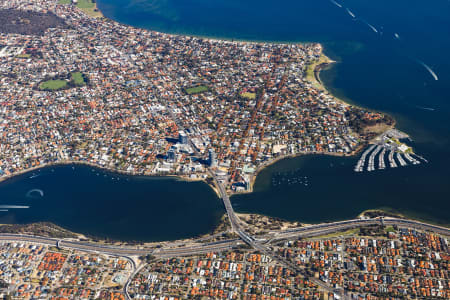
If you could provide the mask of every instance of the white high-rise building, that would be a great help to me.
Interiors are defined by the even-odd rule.
[[[210,167],[217,167],[217,162],[216,155],[214,149],[209,149],[209,161]]]
[[[187,134],[183,131],[179,131],[179,142],[182,144],[188,144],[188,138]]]

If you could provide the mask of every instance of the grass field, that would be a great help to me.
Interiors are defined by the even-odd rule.
[[[69,84],[69,88],[75,87],[78,86],[83,86],[87,83],[84,79],[83,74],[80,72],[73,72],[69,75],[71,75],[70,82],[67,78],[67,80],[61,79],[54,79],[43,82],[38,86],[42,90],[46,90],[55,91],[60,90],[66,88]]]
[[[319,236],[313,237],[309,239],[327,239],[342,236],[346,236],[355,235],[359,233],[360,232],[359,228],[354,228],[356,229],[352,229],[345,231],[336,232]]]
[[[25,53],[24,54],[20,54],[15,57],[19,58],[30,58],[31,56],[31,54]]]
[[[198,87],[194,87],[186,89],[186,93],[190,95],[195,94],[206,92],[210,89],[206,86],[196,86]]]
[[[84,12],[90,16],[95,17],[101,17],[103,16],[100,11],[98,11],[95,3],[90,0],[78,0],[77,4],[75,5],[79,8]],[[72,2],[72,0],[59,0],[58,4],[71,4]]]
[[[85,83],[83,76],[81,72],[73,72],[75,73],[71,73],[71,77],[72,81],[76,84],[75,85],[81,86],[79,85],[84,85]]]
[[[95,3],[91,2],[93,1],[87,0],[78,0],[77,7],[80,8],[95,8]]]
[[[78,0],[77,7],[84,11],[84,12],[90,16],[95,17],[101,17],[103,16],[101,12],[97,10],[96,4],[90,0]]]
[[[39,88],[42,90],[51,90],[53,91],[61,89],[67,86],[67,81],[63,80],[49,80],[40,84]]]
[[[394,226],[389,226],[385,228],[385,231],[388,232],[395,232],[396,230],[392,227]]]
[[[252,100],[256,99],[256,95],[255,93],[245,92],[246,93],[242,93],[241,96],[244,98]]]
[[[315,86],[319,88],[321,88],[321,83],[316,80],[315,75],[315,68],[319,65],[325,63],[330,63],[330,59],[323,54],[322,53],[319,59],[319,60],[314,63],[307,66],[306,73],[306,80],[313,84]]]

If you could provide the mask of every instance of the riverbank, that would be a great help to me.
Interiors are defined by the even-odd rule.
[[[436,222],[430,219],[424,218],[417,214],[407,213],[403,213],[391,208],[387,207],[382,207],[384,208],[369,209],[362,212],[356,217],[358,218],[362,218],[367,217],[371,218],[374,217],[378,217],[382,216],[387,217],[391,217],[405,219],[414,220],[435,225],[439,226],[444,227],[450,228],[450,223],[446,223],[446,224]]]
[[[220,198],[219,190],[214,183],[202,174],[197,174],[198,178],[193,178],[188,175],[184,176],[175,174],[151,174],[131,172],[126,171],[115,168],[102,166],[97,164],[86,161],[70,160],[63,160],[37,166],[19,171],[13,174],[0,178],[0,182],[4,181],[17,175],[19,175],[36,170],[41,168],[59,165],[76,164],[86,165],[108,171],[126,175],[157,177],[173,177],[185,181],[202,181],[210,186],[219,198]],[[351,153],[315,152],[302,152],[291,154],[281,155],[264,162],[259,166],[257,168],[250,180],[250,184],[248,190],[244,192],[240,192],[236,193],[228,189],[227,191],[230,195],[253,192],[253,187],[259,172],[260,172],[265,168],[281,160],[310,154],[314,155],[321,154],[341,157],[352,156],[363,150],[370,141],[365,141],[359,145]],[[320,51],[320,57],[318,61],[306,67],[306,80],[312,84],[321,91],[329,93],[321,81],[319,76],[321,71],[326,67],[336,62],[328,57],[324,54],[322,46],[319,43]],[[348,103],[332,95],[333,99],[349,106],[358,107]],[[386,127],[387,130],[396,126],[394,121],[394,125]],[[245,41],[249,43],[255,43],[250,41]]]
[[[208,233],[195,237],[183,239],[168,240],[155,242],[127,241],[123,241],[115,239],[96,237],[71,231],[49,222],[42,222],[26,224],[0,224],[0,233],[20,234],[71,240],[75,240],[92,243],[100,245],[119,246],[132,246],[148,248],[172,248],[192,246],[198,245],[198,243],[210,242],[212,243],[229,239],[238,238],[237,234],[232,233],[229,221],[225,213],[220,222],[213,230]],[[270,233],[275,233],[279,231],[284,231],[301,227],[315,226],[331,222],[309,223],[304,223],[297,221],[289,221],[282,219],[265,215],[257,214],[237,213],[246,231],[255,236],[263,236]],[[441,224],[419,218],[414,218],[410,216],[396,212],[387,208],[365,210],[352,219],[387,217],[415,221],[419,221],[427,224],[439,226],[443,228],[450,228],[450,224]],[[343,222],[348,220],[344,219],[336,222]]]
[[[130,172],[118,169],[106,167],[90,162],[86,161],[70,160],[60,160],[62,161],[51,162],[25,169],[6,176],[0,177],[0,183],[21,175],[35,171],[45,168],[57,166],[62,166],[66,165],[68,166],[73,165],[77,165],[86,166],[109,172],[129,176],[140,176],[160,178],[174,178],[181,181],[191,182],[202,181],[208,184],[205,179],[200,177],[194,178],[190,177],[187,175],[161,174],[156,174],[150,175],[142,173]]]
[[[341,157],[347,157],[356,155],[360,152],[381,135],[388,130],[395,128],[396,123],[394,118],[394,122],[392,125],[382,124],[383,126],[375,126],[376,131],[373,131],[377,136],[361,143],[349,153],[318,152],[298,152],[300,153],[282,155],[262,163],[255,171],[250,180],[250,184],[248,190],[241,192],[231,192],[231,195],[252,193],[253,191],[255,182],[258,175],[263,169],[280,161],[286,159],[298,157],[304,155],[327,155]],[[359,106],[347,102],[331,94],[325,87],[320,79],[320,72],[336,62],[323,53],[323,47],[321,44],[321,53],[319,59],[314,63],[307,66],[305,73],[306,75],[305,80],[310,83],[316,88],[329,94],[337,101],[345,105],[360,108]],[[367,127],[365,132],[373,132]],[[378,130],[382,127],[382,131]]]

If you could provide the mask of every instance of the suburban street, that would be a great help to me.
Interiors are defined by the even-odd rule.
[[[175,242],[175,247],[168,246],[161,248],[113,246],[80,241],[59,239],[29,235],[15,234],[0,234],[0,241],[23,242],[40,244],[62,248],[66,248],[123,257],[130,261],[133,266],[133,272],[123,288],[127,299],[130,299],[127,289],[131,280],[143,265],[136,266],[136,258],[150,254],[157,258],[167,258],[189,256],[217,252],[228,251],[241,246],[245,243],[288,268],[302,275],[305,271],[274,252],[270,246],[275,243],[290,239],[313,237],[371,225],[379,225],[405,227],[429,231],[440,234],[450,236],[450,229],[443,227],[418,221],[395,218],[356,219],[313,225],[273,232],[256,238],[248,234],[241,228],[238,218],[235,214],[228,196],[224,192],[223,186],[218,184],[227,213],[231,222],[232,230],[238,234],[240,238],[213,242],[205,242],[190,246],[178,247],[179,243]],[[309,278],[309,280],[326,291],[338,294],[345,300],[347,296],[342,289],[336,289],[324,282],[316,278]]]

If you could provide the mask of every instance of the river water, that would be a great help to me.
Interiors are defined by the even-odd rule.
[[[326,0],[193,0],[96,0],[105,16],[126,24],[164,32],[234,39],[283,42],[313,41],[324,43],[326,55],[339,62],[321,73],[321,78],[328,90],[337,96],[357,105],[389,113],[397,120],[398,128],[410,134],[415,151],[429,160],[430,164],[365,173],[354,173],[353,168],[358,158],[343,158],[323,156],[307,156],[281,161],[263,170],[257,178],[254,193],[232,197],[232,204],[238,212],[260,213],[285,219],[306,222],[317,222],[355,217],[362,210],[374,208],[387,208],[415,217],[442,224],[450,224],[450,125],[450,55],[450,2],[445,0],[420,1],[416,0],[356,0],[336,1],[338,5]],[[87,167],[78,167],[74,170],[69,166],[42,170],[46,175],[32,178],[27,174],[0,184],[0,204],[32,204],[31,208],[0,214],[0,222],[18,222],[51,221],[74,231],[121,239],[162,240],[193,236],[207,232],[213,228],[224,211],[218,198],[206,184],[181,182],[173,179],[136,178],[102,173]],[[44,190],[44,197],[39,198],[35,192],[31,198],[25,196],[28,191],[36,188]],[[436,74],[437,81],[424,64]]]
[[[362,210],[372,208],[390,208],[414,216],[441,223],[449,223],[450,217],[450,128],[448,121],[450,112],[450,2],[445,0],[420,1],[416,0],[347,0],[343,1],[317,0],[194,0],[98,0],[99,6],[106,16],[123,23],[164,32],[234,39],[283,42],[313,41],[324,43],[325,53],[338,62],[331,68],[321,73],[321,79],[332,93],[352,103],[391,114],[396,118],[398,127],[411,135],[415,151],[429,160],[429,164],[356,175],[352,170],[358,158],[343,158],[310,156],[280,162],[264,170],[256,180],[255,193],[231,197],[237,211],[261,213],[287,219],[313,222],[354,217]],[[287,185],[271,183],[281,176],[294,176]],[[295,179],[298,173],[311,179],[307,187]],[[436,80],[424,64],[436,74]]]
[[[193,237],[198,235],[207,233],[216,226],[224,211],[222,203],[210,187],[202,182],[187,182],[167,177],[155,178],[120,175],[94,168],[75,165],[49,167],[13,178],[0,184],[0,194],[1,204],[30,206],[28,209],[11,209],[7,212],[0,212],[0,223],[26,223],[48,221],[57,224],[73,231],[93,236],[132,241],[159,241]]]

